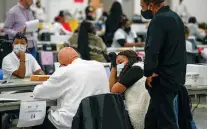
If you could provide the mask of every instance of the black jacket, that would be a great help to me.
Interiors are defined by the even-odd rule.
[[[186,51],[185,34],[184,25],[181,19],[176,13],[171,10],[169,6],[164,6],[158,11],[152,20],[150,24],[148,29],[145,50],[144,75],[148,77],[152,75],[152,73],[156,73],[159,74],[160,82],[160,83],[165,84],[166,88],[167,88],[172,91],[179,90],[178,86],[183,85],[184,85],[185,81],[186,69]]]
[[[88,97],[82,100],[80,104],[77,112],[73,119],[72,125],[72,129],[131,129],[131,126],[129,118],[127,112],[125,111],[125,107],[123,102],[123,98],[118,94],[102,94],[104,95],[100,95]]]

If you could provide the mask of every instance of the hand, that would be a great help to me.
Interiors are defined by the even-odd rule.
[[[117,56],[115,52],[111,52],[110,54],[109,52],[109,56],[111,63],[112,67],[116,67],[117,66],[116,62],[116,58]]]
[[[25,61],[25,53],[21,51],[20,50],[19,55],[20,61]]]
[[[151,86],[152,80],[153,78],[158,76],[158,74],[153,73],[152,76],[148,77],[147,77],[146,81],[149,87],[152,88],[152,84]]]

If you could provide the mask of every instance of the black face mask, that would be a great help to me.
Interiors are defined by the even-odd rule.
[[[127,27],[123,30],[128,33],[131,31],[131,28],[129,27]]]
[[[151,10],[142,11],[141,9],[141,15],[146,19],[152,19],[153,18],[153,14]]]
[[[95,19],[91,16],[87,16],[87,20],[93,21]]]

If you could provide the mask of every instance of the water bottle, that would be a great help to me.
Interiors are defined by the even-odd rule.
[[[0,69],[0,80],[3,80],[3,71],[4,70]]]

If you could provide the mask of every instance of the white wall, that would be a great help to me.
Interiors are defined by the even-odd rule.
[[[188,12],[192,15],[190,16],[195,16],[199,22],[207,22],[207,0],[184,0],[184,2],[182,2],[186,5]],[[179,5],[179,0],[172,0],[173,9],[174,9],[178,6],[176,5]]]
[[[136,14],[140,14],[141,11],[140,0],[133,0],[135,1],[134,4],[134,13]]]
[[[51,22],[53,21],[55,16],[57,16],[60,10],[68,10],[72,13],[74,13],[76,9],[80,9],[84,11],[84,10],[87,6],[88,2],[88,0],[84,0],[84,3],[74,3],[74,0],[41,0],[44,7],[45,7],[48,20]]]
[[[2,0],[0,0],[0,23],[3,22],[4,22],[4,11],[5,13],[4,8],[4,1]]]

